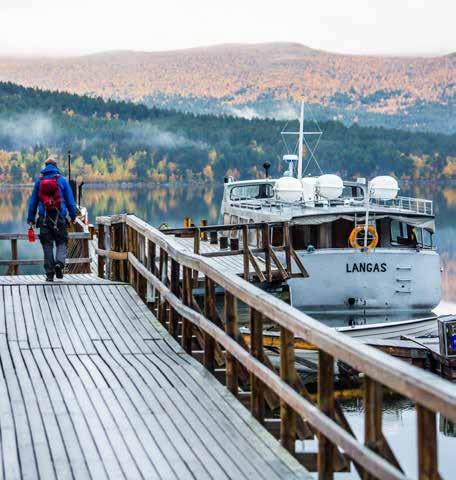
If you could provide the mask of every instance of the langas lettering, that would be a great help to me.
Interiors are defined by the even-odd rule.
[[[346,264],[346,273],[355,273],[353,272],[362,273],[383,273],[387,271],[387,263],[381,263],[359,262],[352,265]]]

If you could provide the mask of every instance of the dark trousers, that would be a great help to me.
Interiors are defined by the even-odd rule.
[[[68,233],[66,219],[59,216],[57,218],[47,217],[40,217],[38,223],[40,230],[40,242],[41,242],[44,254],[44,267],[47,274],[54,273],[55,264],[60,264],[64,267],[67,253]],[[55,257],[54,254],[54,243],[56,248]]]

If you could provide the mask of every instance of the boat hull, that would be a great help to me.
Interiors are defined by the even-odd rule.
[[[371,313],[404,311],[429,312],[439,304],[441,297],[441,270],[439,254],[433,250],[395,249],[378,249],[365,252],[354,249],[328,249],[311,252],[303,251],[297,252],[309,274],[309,278],[296,278],[288,280],[292,305],[308,312],[347,312],[367,314]]]

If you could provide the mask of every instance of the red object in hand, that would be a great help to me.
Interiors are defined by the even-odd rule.
[[[33,227],[30,227],[28,231],[28,241],[31,243],[35,242],[36,239],[35,234]]]

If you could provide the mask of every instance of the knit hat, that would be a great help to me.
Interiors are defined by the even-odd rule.
[[[46,159],[45,164],[46,165],[52,164],[53,165],[57,165],[57,160],[53,157],[51,156]]]

